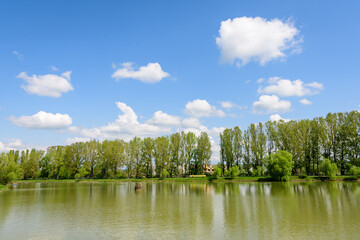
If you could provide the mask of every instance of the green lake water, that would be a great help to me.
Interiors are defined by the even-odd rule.
[[[17,189],[0,193],[0,240],[47,239],[360,239],[360,182],[270,183],[143,183],[143,191],[134,192],[135,183],[119,183],[20,183]]]

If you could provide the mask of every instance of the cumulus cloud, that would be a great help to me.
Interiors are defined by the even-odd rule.
[[[302,80],[298,79],[293,81],[286,79],[282,79],[278,77],[273,77],[268,80],[271,85],[270,85],[264,88],[265,89],[259,88],[258,91],[259,93],[268,94],[275,94],[282,97],[298,96],[299,97],[307,95],[313,95],[319,93],[319,90],[323,89],[323,85],[322,84],[317,82],[313,82],[308,84],[305,84]]]
[[[185,118],[184,120],[183,118],[182,125],[186,128],[197,128],[201,126],[201,124],[198,118]]]
[[[12,150],[20,150],[25,148],[25,147],[23,143],[20,139],[10,139],[2,143],[0,140],[0,152],[6,152]]]
[[[92,128],[84,128],[72,127],[68,129],[70,132],[75,133],[87,138],[108,139],[120,138],[122,139],[129,140],[135,136],[141,137],[154,136],[171,132],[171,127],[164,125],[157,125],[146,122],[141,124],[138,120],[138,117],[135,113],[132,108],[121,102],[116,102],[116,105],[122,113],[115,121],[108,124],[108,125]],[[151,120],[153,121],[157,120],[157,123],[164,123],[163,118],[159,120],[160,119],[156,117]],[[165,115],[161,112],[162,113],[157,115],[162,117]],[[170,122],[168,120],[167,124]]]
[[[251,61],[258,62],[263,65],[272,60],[280,58],[286,58],[286,51],[300,52],[301,50],[299,43],[301,42],[301,38],[299,38],[299,31],[291,21],[283,21],[276,19],[269,20],[259,17],[242,17],[238,18],[230,19],[221,22],[219,33],[219,37],[216,38],[216,43],[220,49],[223,61],[230,63],[237,61],[237,65],[244,65]]]
[[[254,102],[253,105],[253,112],[258,114],[262,114],[264,113],[268,114],[273,113],[277,113],[275,112],[281,113],[289,111],[291,107],[291,102],[289,101],[284,100],[280,100],[278,96],[274,95],[263,95],[259,97],[259,101]]]
[[[71,117],[67,114],[63,114],[57,113],[56,114],[44,112],[45,111],[41,111],[31,116],[10,117],[9,119],[12,123],[12,124],[16,125],[20,127],[38,129],[58,129],[67,127],[71,125],[72,121]]]
[[[270,121],[281,121],[281,120],[285,122],[291,121],[289,120],[291,119],[286,119],[282,118],[279,114],[274,114],[270,116]]]
[[[186,114],[196,118],[207,117],[213,116],[220,117],[224,117],[226,116],[224,112],[222,110],[218,110],[215,106],[210,105],[206,100],[197,99],[193,101],[187,103],[185,107],[185,112]]]
[[[22,72],[16,77],[25,80],[25,84],[21,86],[27,93],[31,94],[35,94],[41,96],[56,97],[60,97],[64,93],[74,90],[73,86],[71,85],[70,80],[71,71],[67,71],[60,75],[51,74],[41,75],[35,75],[29,76],[24,72]]]
[[[117,69],[112,75],[112,78],[114,78],[117,80],[129,78],[138,80],[145,83],[156,83],[160,81],[164,78],[168,77],[171,75],[168,73],[163,71],[159,63],[149,63],[145,66],[141,66],[138,70],[134,70],[133,65],[132,63],[123,63],[121,68]]]
[[[176,116],[170,115],[161,111],[156,111],[158,112],[155,112],[153,117],[147,121],[147,123],[157,125],[171,126],[175,125],[179,125],[181,122],[180,117]]]
[[[311,105],[312,103],[312,102],[306,99],[302,99],[301,98],[300,103],[306,105]]]
[[[105,139],[123,139],[128,141],[135,136],[143,138],[148,137],[155,137],[180,131],[189,132],[189,131],[194,132],[198,137],[201,132],[208,132],[212,144],[214,153],[211,159],[214,163],[219,161],[219,155],[214,149],[218,147],[218,141],[219,133],[226,129],[222,127],[215,127],[209,128],[201,124],[200,119],[192,116],[182,119],[178,116],[170,115],[161,111],[158,111],[154,113],[153,117],[143,123],[139,122],[138,117],[131,107],[121,102],[116,102],[116,105],[121,112],[121,113],[116,120],[106,125],[92,128],[85,128],[73,126],[66,128],[66,132],[74,135],[75,136],[67,139],[65,144],[71,144],[75,142],[85,142],[94,139],[104,140]],[[211,106],[209,110],[214,110]]]

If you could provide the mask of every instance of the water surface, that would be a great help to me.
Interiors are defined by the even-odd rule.
[[[143,183],[143,191],[139,193],[134,191],[135,183],[21,183],[17,189],[0,193],[0,239],[144,239],[360,239],[360,182],[317,182],[315,183],[159,183]]]

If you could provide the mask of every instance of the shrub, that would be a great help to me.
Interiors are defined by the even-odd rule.
[[[263,176],[265,175],[265,171],[263,167],[259,166],[257,166],[257,168],[253,171],[252,175],[253,173],[253,176],[258,177]]]
[[[233,178],[237,177],[239,174],[239,167],[236,165],[234,165],[234,166],[230,168],[230,177]]]
[[[85,168],[81,168],[79,171],[79,173],[75,174],[75,178],[78,179],[84,178],[89,174]]]
[[[298,176],[300,179],[304,179],[307,178],[307,174],[303,173]]]
[[[242,176],[247,176],[248,174],[246,170],[242,167],[241,167],[239,171],[239,175]]]
[[[231,177],[230,171],[226,170],[225,169],[224,177],[228,178]]]
[[[214,179],[216,179],[221,176],[221,169],[219,167],[215,167],[214,170],[214,172],[211,177]]]
[[[289,180],[289,179],[293,165],[292,156],[290,152],[280,150],[274,154],[272,154],[268,157],[267,166],[268,171],[271,177],[275,180],[281,181],[285,181]]]
[[[351,173],[349,174],[357,178],[360,178],[360,167],[352,166],[350,169],[349,173]]]
[[[168,171],[165,169],[163,169],[160,174],[160,178],[164,178],[163,179],[168,177],[169,175]]]
[[[333,163],[328,159],[324,159],[324,160],[321,165],[321,170],[325,176],[326,176],[331,180],[333,180],[336,175],[338,171],[337,165],[334,163]]]

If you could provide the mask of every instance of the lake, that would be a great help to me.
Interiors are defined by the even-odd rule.
[[[20,183],[16,189],[0,193],[0,239],[132,239],[360,239],[360,182],[312,182],[298,183],[294,182],[282,183],[278,182],[264,183],[143,183],[143,191],[134,192],[135,183],[120,182],[108,183],[52,183]]]

